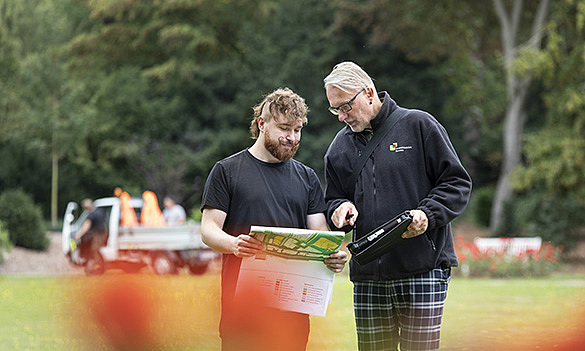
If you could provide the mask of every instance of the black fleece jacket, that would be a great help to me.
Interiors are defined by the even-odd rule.
[[[356,261],[350,260],[350,277],[352,281],[397,279],[439,268],[453,267],[459,265],[454,251],[450,222],[463,212],[468,202],[472,186],[470,177],[462,165],[444,127],[431,115],[418,109],[409,111],[398,121],[374,151],[361,171],[354,188],[349,189],[347,183],[359,154],[364,150],[368,141],[367,132],[355,133],[347,126],[338,132],[325,154],[326,199],[328,207],[327,216],[331,228],[336,228],[330,221],[332,213],[342,202],[349,201],[354,203],[359,213],[354,231],[354,240],[358,239],[396,215],[406,210],[417,209],[424,211],[428,218],[428,228],[425,233],[411,239],[366,265],[359,265]],[[380,125],[398,106],[385,91],[378,94],[383,103],[379,113],[370,121],[374,135]],[[338,228],[347,231],[353,228]]]

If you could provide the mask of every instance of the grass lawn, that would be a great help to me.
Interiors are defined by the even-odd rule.
[[[217,332],[219,305],[219,277],[216,273],[199,276],[184,275],[162,278],[152,275],[130,275],[108,274],[101,277],[72,276],[68,277],[24,277],[0,276],[0,350],[111,350],[113,342],[122,349],[199,350],[220,350]],[[570,350],[562,343],[583,341],[585,314],[585,276],[556,276],[551,278],[495,280],[454,278],[450,284],[444,317],[441,350]],[[345,273],[337,276],[333,299],[326,317],[311,317],[311,333],[308,350],[357,350],[352,305],[352,286]],[[127,347],[129,341],[135,348]]]

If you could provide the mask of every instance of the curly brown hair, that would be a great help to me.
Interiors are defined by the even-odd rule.
[[[277,119],[283,118],[288,121],[301,121],[303,125],[306,125],[308,121],[307,117],[308,109],[304,98],[301,97],[288,88],[280,88],[265,96],[261,102],[253,107],[253,118],[250,124],[250,130],[253,139],[257,139],[259,135],[258,117],[262,116],[265,121],[269,121],[274,115]]]

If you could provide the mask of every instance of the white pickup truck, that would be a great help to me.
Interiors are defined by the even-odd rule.
[[[76,217],[76,213],[80,212],[78,204],[72,202],[68,203],[66,210],[62,232],[62,249],[64,254],[68,256],[72,263],[79,266],[84,266],[87,274],[102,274],[106,269],[118,268],[130,273],[138,271],[146,266],[150,266],[159,276],[178,273],[178,268],[187,267],[192,274],[202,274],[207,270],[209,263],[219,256],[202,242],[199,227],[195,222],[189,222],[184,225],[157,227],[121,227],[121,208],[120,199],[116,197],[96,199],[94,203],[95,208],[104,211],[106,221],[107,239],[106,245],[100,248],[97,257],[97,262],[90,262],[79,255],[79,248],[72,244],[72,238],[89,214],[85,212]],[[132,198],[129,203],[138,213],[141,209],[143,204],[142,198]]]

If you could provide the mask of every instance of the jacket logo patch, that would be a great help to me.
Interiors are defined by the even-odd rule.
[[[392,152],[403,152],[403,151],[412,149],[412,146],[398,146],[398,142],[395,142],[390,145],[389,150]]]

